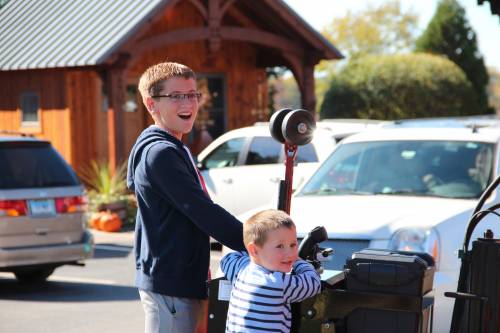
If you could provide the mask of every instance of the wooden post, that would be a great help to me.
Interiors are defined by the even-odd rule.
[[[303,77],[303,85],[301,91],[301,103],[303,108],[308,111],[315,115],[316,100],[315,93],[314,65],[303,65],[303,71],[302,69]]]
[[[129,57],[129,55],[121,54],[118,58],[107,70],[107,80],[109,96],[110,106],[108,110],[107,120],[108,124],[108,151],[109,165],[113,173],[117,166],[125,160],[124,151],[124,134],[122,108],[125,101],[125,71]]]

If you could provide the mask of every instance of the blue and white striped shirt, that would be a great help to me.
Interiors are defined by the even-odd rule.
[[[236,332],[240,333],[247,332],[290,332],[291,326],[291,307],[290,303],[302,301],[319,293],[321,289],[321,282],[320,277],[311,264],[299,258],[292,267],[295,274],[270,271],[261,266],[251,262],[247,252],[232,252],[223,257],[221,261],[221,268],[225,275],[232,283],[233,287],[231,293],[226,325],[226,332]]]

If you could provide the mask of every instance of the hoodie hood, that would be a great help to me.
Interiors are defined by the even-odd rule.
[[[134,192],[135,188],[134,177],[135,172],[134,172],[142,156],[142,153],[147,146],[154,142],[163,141],[169,141],[174,143],[181,147],[183,146],[183,143],[176,138],[171,135],[167,132],[156,125],[152,125],[144,130],[139,136],[136,141],[133,147],[129,156],[127,171],[127,187]]]

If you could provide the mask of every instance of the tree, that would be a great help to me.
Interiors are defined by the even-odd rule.
[[[414,46],[416,36],[418,17],[411,9],[403,10],[398,0],[392,0],[375,7],[370,4],[365,10],[354,12],[348,11],[345,16],[333,19],[331,23],[322,30],[322,35],[328,40],[338,47],[347,59],[351,59],[370,54],[390,54],[399,53],[411,50]],[[315,69],[319,75],[316,79],[316,93],[318,109],[328,88],[337,67],[338,61],[321,61]]]
[[[359,118],[392,120],[396,119],[428,117],[471,115],[478,109],[476,103],[476,96],[471,84],[467,79],[463,71],[455,64],[444,57],[421,53],[419,54],[364,56],[350,61],[339,73],[335,74],[320,109],[320,118]]]
[[[456,0],[441,0],[433,17],[429,23],[426,29],[416,41],[416,51],[444,55],[463,69],[468,79],[471,83],[476,93],[477,103],[482,112],[479,113],[491,112],[488,108],[488,100],[486,91],[489,79],[483,58],[478,49],[476,35],[473,29],[471,28],[465,15],[465,11]]]
[[[366,10],[353,13],[349,10],[344,17],[334,19],[331,24],[324,29],[322,33],[327,39],[338,47],[346,57],[351,58],[371,54],[391,54],[409,50],[413,47],[415,39],[415,33],[418,21],[418,16],[410,11],[403,11],[399,1],[394,0],[383,3],[378,7],[368,6]]]

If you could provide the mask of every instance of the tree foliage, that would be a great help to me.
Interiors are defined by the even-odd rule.
[[[416,51],[444,55],[456,64],[463,70],[470,81],[476,93],[477,102],[483,113],[487,112],[488,104],[487,93],[486,91],[489,79],[483,58],[478,50],[477,43],[476,34],[469,24],[465,14],[464,8],[455,0],[441,0],[433,17],[429,23],[426,29],[416,41]]]
[[[402,55],[378,55],[360,57],[351,61],[338,73],[334,75],[329,89],[326,93],[320,109],[320,118],[344,118],[395,119],[446,116],[472,115],[477,110],[474,90],[461,69],[452,62],[443,57],[427,54],[418,53]]]
[[[399,0],[392,0],[381,4],[377,6],[369,5],[363,10],[354,12],[348,11],[345,16],[333,19],[331,23],[322,30],[322,35],[339,49],[346,58],[350,59],[371,54],[390,54],[399,53],[413,49],[416,36],[418,17],[411,9],[403,10]],[[318,103],[318,109],[329,86],[331,79],[338,67],[338,61],[321,61],[315,68],[316,72],[321,74],[316,80],[316,95]]]
[[[399,1],[393,0],[384,3],[377,7],[369,6],[364,11],[354,12],[348,11],[346,15],[342,17],[334,19],[331,24],[324,29],[322,33],[327,39],[339,48],[344,55],[350,58],[370,54],[387,54],[398,53],[412,48],[415,40],[415,31],[417,27],[418,20],[418,16],[410,11],[403,11]]]

